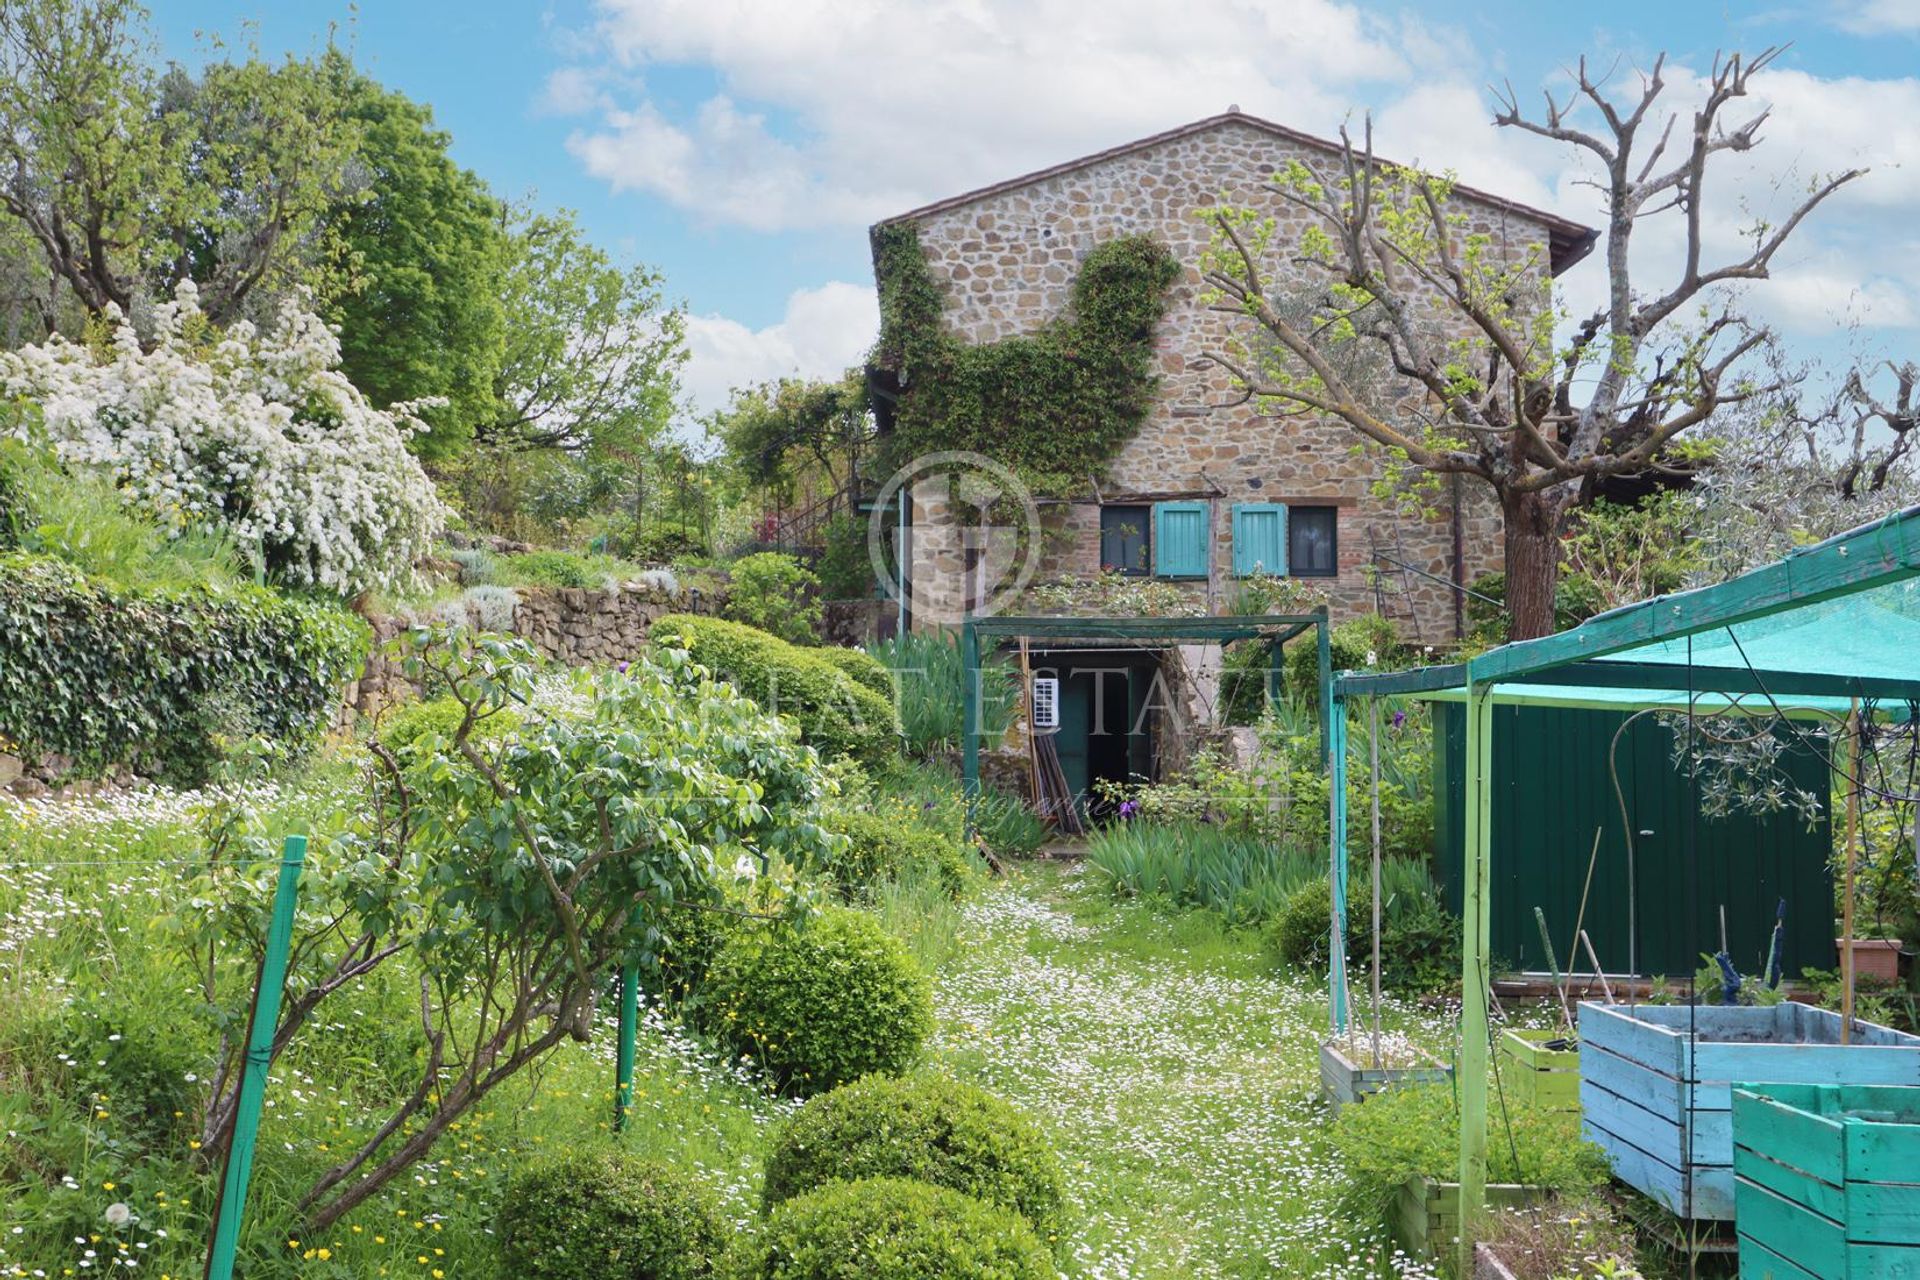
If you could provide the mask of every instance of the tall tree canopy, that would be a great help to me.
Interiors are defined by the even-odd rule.
[[[510,449],[550,448],[595,452],[615,458],[634,456],[666,429],[676,401],[678,371],[685,358],[683,311],[664,302],[661,276],[644,267],[621,268],[603,251],[586,241],[571,211],[543,214],[514,208],[505,218],[499,291],[506,337],[494,384],[495,410],[480,428],[482,443]]]
[[[737,390],[728,408],[716,416],[712,424],[729,460],[752,485],[783,492],[810,470],[830,493],[847,488],[855,477],[855,470],[874,432],[865,376],[855,369],[834,382],[786,379]]]
[[[156,72],[144,31],[144,12],[128,0],[7,0],[0,13],[0,208],[26,233],[50,275],[89,314],[113,305],[126,313],[189,278],[197,283],[209,317],[220,323],[242,314],[253,297],[307,277],[325,257],[316,251],[326,212],[351,196],[348,160],[356,141],[354,126],[329,107],[327,77],[315,62],[215,61],[196,76],[177,68]],[[62,294],[47,290],[38,317],[43,332],[60,324]]]
[[[328,299],[327,316],[340,330],[344,371],[377,404],[439,398],[446,403],[420,411],[433,430],[414,441],[417,451],[434,458],[454,452],[497,420],[496,387],[507,348],[499,277],[507,256],[501,206],[478,176],[451,161],[448,134],[434,126],[431,109],[383,87],[353,68],[339,52],[329,51],[324,60],[335,109],[358,136],[353,162],[365,192],[337,204],[329,216],[344,257]]]
[[[1418,476],[1463,473],[1489,485],[1504,513],[1507,598],[1516,639],[1550,633],[1563,519],[1605,479],[1658,472],[1668,465],[1682,433],[1774,387],[1753,359],[1766,333],[1739,313],[1727,285],[1766,278],[1776,253],[1812,211],[1862,170],[1819,178],[1782,219],[1755,223],[1741,252],[1711,264],[1704,227],[1708,172],[1717,156],[1756,147],[1769,111],[1727,119],[1778,50],[1716,60],[1691,119],[1661,111],[1663,61],[1657,59],[1633,92],[1618,100],[1580,64],[1572,93],[1530,116],[1508,91],[1495,123],[1568,144],[1598,167],[1604,202],[1605,301],[1559,344],[1543,253],[1513,251],[1468,228],[1449,179],[1377,162],[1368,137],[1324,168],[1297,161],[1273,178],[1273,195],[1310,216],[1298,243],[1282,243],[1275,220],[1257,209],[1213,210],[1216,235],[1201,267],[1215,307],[1239,319],[1234,341],[1210,353],[1264,409],[1333,418]],[[1637,227],[1663,214],[1678,219],[1684,246],[1675,278],[1658,283],[1634,276],[1629,252]],[[1302,264],[1317,277],[1306,289],[1287,289],[1279,263]]]

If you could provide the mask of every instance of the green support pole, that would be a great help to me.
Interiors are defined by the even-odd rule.
[[[1491,684],[1469,685],[1465,743],[1466,793],[1463,887],[1462,1035],[1458,1079],[1461,1120],[1458,1180],[1460,1236],[1457,1275],[1472,1275],[1474,1234],[1484,1209],[1485,1198],[1488,1106],[1488,954],[1490,947],[1489,881],[1493,718],[1494,705]]]
[[[621,969],[618,1039],[616,1061],[616,1083],[613,1126],[616,1133],[624,1131],[632,1098],[637,1031],[639,981],[637,966],[629,965]]]
[[[1266,646],[1267,668],[1267,684],[1266,691],[1267,705],[1270,709],[1284,698],[1284,642],[1271,642]]]
[[[270,923],[248,1030],[239,1097],[218,1201],[206,1272],[207,1280],[232,1280],[271,1055],[289,958],[301,874],[307,850],[306,836],[286,837]]]
[[[965,803],[965,837],[970,842],[977,831],[977,804],[980,791],[979,744],[981,716],[981,688],[979,638],[972,617],[963,621],[961,636],[961,658],[963,666],[963,791]]]
[[[1329,756],[1329,873],[1330,895],[1329,1000],[1332,1032],[1336,1037],[1345,1034],[1349,1018],[1346,955],[1346,910],[1348,867],[1347,836],[1348,832],[1347,757],[1347,711],[1345,698],[1326,696],[1322,698],[1331,742]]]
[[[1330,707],[1332,672],[1331,657],[1330,624],[1326,605],[1315,611],[1318,616],[1318,623],[1316,627],[1318,682],[1320,718],[1320,745],[1323,765],[1327,763],[1331,747],[1330,734]]]

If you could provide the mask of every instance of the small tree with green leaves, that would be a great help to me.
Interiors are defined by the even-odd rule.
[[[327,1228],[421,1158],[462,1116],[566,1040],[590,1040],[613,971],[657,960],[666,926],[679,912],[740,912],[725,890],[729,876],[782,874],[772,852],[799,862],[824,861],[840,841],[821,824],[819,808],[827,786],[816,757],[782,725],[726,686],[706,680],[679,651],[661,651],[621,671],[581,675],[588,712],[549,712],[532,696],[538,657],[521,641],[421,629],[398,641],[409,676],[461,708],[451,734],[429,730],[398,751],[374,742],[369,795],[338,830],[318,833],[304,885],[288,998],[272,1043],[277,1056],[312,1022],[327,1000],[403,952],[418,979],[421,1053],[411,1087],[388,1117],[309,1187],[298,1202],[310,1230]],[[221,1069],[209,1093],[201,1154],[210,1161],[224,1153],[237,1100],[247,964],[221,956],[258,957],[277,863],[271,843],[235,814],[213,844],[213,858],[182,898],[193,905],[170,923],[185,939],[210,1010],[226,1010]],[[800,893],[757,894],[769,916],[801,913],[809,904]],[[510,708],[520,721],[509,733],[492,732]]]
[[[1418,499],[1446,474],[1470,475],[1492,488],[1504,517],[1506,578],[1515,639],[1550,633],[1563,520],[1604,481],[1664,473],[1684,464],[1683,433],[1773,389],[1765,371],[1747,372],[1767,334],[1739,313],[1728,287],[1766,277],[1776,254],[1810,213],[1862,169],[1817,178],[1780,222],[1755,221],[1742,251],[1709,265],[1703,215],[1708,171],[1716,156],[1757,146],[1767,109],[1736,123],[1724,118],[1780,50],[1717,59],[1690,122],[1657,110],[1666,85],[1658,58],[1622,102],[1580,64],[1574,89],[1563,102],[1549,94],[1541,117],[1525,114],[1509,86],[1494,122],[1566,144],[1596,165],[1604,198],[1605,301],[1558,342],[1545,246],[1511,245],[1471,227],[1452,178],[1380,162],[1373,156],[1370,125],[1359,145],[1346,134],[1331,164],[1294,160],[1272,178],[1270,190],[1283,205],[1306,214],[1307,228],[1290,242],[1268,212],[1238,207],[1209,210],[1216,234],[1200,265],[1211,307],[1235,318],[1232,337],[1207,352],[1264,412],[1317,417],[1346,425]],[[1664,215],[1680,220],[1684,246],[1678,277],[1658,286],[1633,275],[1629,257],[1636,229]]]

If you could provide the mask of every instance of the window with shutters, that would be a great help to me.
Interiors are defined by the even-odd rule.
[[[1151,572],[1150,546],[1151,508],[1145,505],[1103,505],[1101,509],[1100,564],[1103,569],[1141,577]]]
[[[1232,512],[1232,557],[1234,575],[1241,577],[1260,575],[1285,576],[1288,572],[1288,533],[1289,511],[1285,505],[1270,503],[1243,503],[1234,505]]]
[[[1204,502],[1163,502],[1155,505],[1152,550],[1155,575],[1166,578],[1204,578],[1208,576],[1209,529],[1208,504]]]
[[[1292,506],[1288,513],[1288,572],[1294,577],[1334,577],[1338,574],[1337,508],[1332,506]]]

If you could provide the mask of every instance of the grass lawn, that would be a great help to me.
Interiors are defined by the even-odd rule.
[[[1315,1092],[1326,1001],[1318,984],[1274,978],[1251,935],[1229,933],[1205,914],[1170,916],[1138,904],[1116,904],[1078,870],[1036,863],[958,905],[907,887],[884,893],[880,911],[936,975],[939,1024],[932,1050],[937,1064],[1009,1097],[1050,1130],[1070,1171],[1075,1212],[1061,1259],[1071,1277],[1374,1276],[1421,1273],[1394,1258],[1375,1227],[1342,1220],[1334,1205],[1343,1178]],[[161,1055],[147,1096],[111,1096],[101,1088],[103,1065],[131,1044],[192,1045],[199,1032],[186,982],[167,952],[166,914],[180,910],[173,861],[195,850],[189,800],[161,795],[36,816],[15,806],[0,813],[0,1276],[198,1276],[215,1184],[189,1150],[194,1124],[168,1122],[169,1097],[193,1104],[166,1071],[183,1059]],[[278,1061],[268,1094],[248,1237],[252,1277],[497,1277],[490,1226],[510,1172],[545,1150],[609,1139],[612,1035],[558,1050],[540,1072],[501,1090],[423,1163],[318,1240],[291,1229],[297,1191],[368,1131],[392,1099],[380,1063],[393,1060],[411,993],[398,972],[348,998]],[[767,1097],[751,1075],[652,1013],[643,1032],[633,1122],[623,1142],[700,1171],[742,1228],[756,1219],[761,1156],[773,1126],[792,1104]],[[1436,1048],[1448,1042],[1447,1018],[1395,1008],[1393,1022]],[[276,821],[295,827],[318,800],[310,792],[266,797]],[[121,1203],[132,1219],[115,1227],[106,1210]]]

